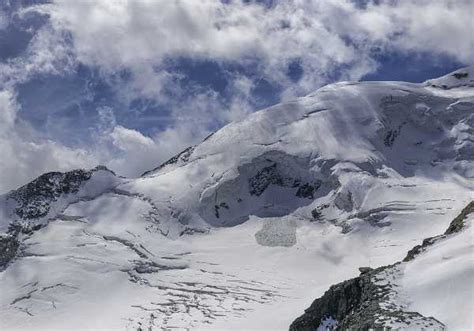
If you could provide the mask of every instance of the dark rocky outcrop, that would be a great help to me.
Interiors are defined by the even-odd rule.
[[[300,186],[299,187],[296,193],[296,196],[302,198],[314,199],[314,192],[321,186],[322,182],[320,181],[314,181],[316,182],[312,185],[308,183],[306,183]]]
[[[9,193],[7,198],[15,200],[17,204],[15,211],[16,215],[22,219],[26,220],[40,218],[46,216],[50,209],[51,203],[58,200],[58,198],[64,195],[78,192],[83,183],[89,180],[94,172],[100,170],[105,170],[114,173],[101,165],[91,170],[82,170],[84,169],[73,170],[65,173],[57,172],[46,173],[20,188]]]
[[[395,322],[403,328],[408,327],[419,329],[441,330],[445,328],[443,324],[434,318],[423,316],[417,312],[406,311],[403,306],[397,306],[388,299],[392,293],[396,293],[395,285],[390,280],[398,271],[399,261],[395,264],[374,269],[363,267],[359,269],[361,274],[357,277],[332,286],[320,298],[315,300],[307,310],[291,324],[290,331],[314,330],[323,325],[325,321],[330,319],[333,323],[326,329],[337,330],[384,330],[391,325],[384,322]],[[412,260],[429,246],[440,240],[457,233],[465,227],[464,222],[468,215],[474,212],[474,201],[467,205],[451,223],[445,233],[439,236],[425,239],[422,244],[415,247],[409,251],[403,262]]]
[[[372,293],[377,295],[376,289],[369,280],[367,275],[345,281],[336,285],[331,286],[321,298],[317,300],[306,310],[304,314],[294,321],[290,327],[290,330],[314,330],[327,318],[332,318],[338,321],[338,327],[342,328],[344,324],[347,325],[346,318],[351,315],[361,315],[357,312],[359,307],[361,307],[364,301],[364,307],[367,311],[377,309],[377,304],[376,297],[368,299]],[[361,319],[357,326],[373,326],[374,321],[367,319]],[[351,320],[355,319],[352,316]]]
[[[18,250],[20,244],[15,235],[9,234],[0,234],[0,270],[1,270],[15,257]]]
[[[322,181],[316,179],[313,183],[302,182],[300,178],[295,178],[283,175],[281,172],[279,163],[274,161],[271,165],[264,167],[248,180],[249,188],[249,192],[251,195],[260,196],[270,185],[274,185],[284,187],[297,188],[295,195],[300,198],[304,198],[313,199],[315,192],[322,186]]]
[[[260,196],[267,188],[270,185],[274,185],[283,186],[284,182],[282,177],[279,173],[277,169],[277,163],[275,162],[271,165],[263,168],[256,174],[248,180],[250,192],[251,196],[252,195]]]
[[[471,201],[461,212],[450,224],[448,228],[445,232],[444,235],[450,235],[461,231],[464,227],[465,226],[464,221],[467,217],[470,214],[474,213],[474,201]]]
[[[215,205],[214,207],[215,211],[215,215],[217,219],[218,218],[220,217],[219,210],[220,208],[224,208],[228,210],[229,208],[229,207],[225,202],[221,202],[219,205]]]
[[[453,76],[458,79],[466,78],[468,77],[468,73],[466,72],[456,72],[458,73],[454,73]]]
[[[0,234],[0,271],[5,268],[6,268],[10,261],[12,261],[17,255],[20,248],[21,242],[20,238],[25,235],[27,236],[31,234],[35,231],[40,229],[43,226],[39,224],[33,224],[26,222],[14,222],[9,225],[7,233]]]
[[[459,232],[465,227],[464,221],[469,214],[474,213],[474,200],[466,206],[456,218],[452,221],[447,229],[444,234],[433,237],[430,237],[423,240],[422,244],[418,245],[414,247],[409,251],[408,250],[407,256],[402,260],[405,262],[413,260],[416,256],[424,251],[428,247],[432,245],[436,242],[449,236]]]
[[[59,172],[52,172],[43,174],[29,183],[7,194],[5,198],[13,200],[16,204],[14,207],[14,221],[8,224],[8,229],[6,233],[0,234],[0,270],[7,267],[8,263],[16,257],[19,253],[23,240],[34,232],[42,228],[45,224],[36,221],[41,218],[47,216],[55,202],[57,202],[62,196],[77,193],[80,189],[93,175],[97,171],[108,171],[115,177],[115,173],[103,166],[99,166],[91,170],[78,169],[63,173]]]
[[[388,282],[378,282],[386,277],[386,275],[396,271],[391,270],[395,265],[375,269],[363,268],[360,276],[332,286],[326,291],[322,297],[314,301],[304,314],[295,320],[290,327],[290,331],[315,331],[319,326],[324,325],[324,321],[330,319],[334,321],[333,325],[324,329],[343,330],[387,330],[386,322],[390,321],[407,326],[411,324],[436,330],[443,329],[443,324],[431,317],[425,317],[416,312],[405,311],[402,307],[387,302],[389,297],[393,291],[393,285]]]
[[[323,214],[324,209],[326,209],[330,207],[330,205],[328,204],[324,204],[317,207],[311,211],[312,219],[312,221],[321,221],[324,219]]]
[[[296,209],[310,204],[315,199],[329,194],[340,185],[336,176],[332,174],[331,167],[336,163],[332,160],[319,160],[314,164],[310,163],[308,158],[295,156],[278,151],[271,151],[254,158],[236,168],[236,176],[227,180],[223,178],[215,178],[216,184],[203,192],[200,203],[200,216],[208,223],[214,226],[232,226],[243,223],[252,215],[263,218],[272,217],[280,217]]]

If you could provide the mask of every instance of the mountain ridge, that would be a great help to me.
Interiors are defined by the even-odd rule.
[[[443,232],[453,218],[474,196],[474,91],[473,86],[474,66],[420,84],[397,82],[344,82],[326,86],[305,97],[259,111],[238,122],[231,123],[138,178],[123,178],[104,168],[48,174],[0,197],[0,261],[3,267],[0,273],[0,307],[5,317],[0,323],[3,328],[61,328],[77,322],[77,327],[120,329],[201,328],[260,328],[285,329],[315,297],[320,297],[329,286],[357,275],[359,266],[377,267],[402,260],[415,243]],[[111,309],[100,316],[96,314],[105,305]]]
[[[398,285],[391,277],[400,278],[403,273],[402,265],[414,260],[420,254],[429,254],[430,246],[434,245],[441,240],[453,240],[454,235],[472,226],[471,222],[474,217],[469,218],[470,214],[474,216],[474,201],[471,201],[451,223],[443,235],[424,239],[422,245],[418,245],[411,249],[403,260],[387,266],[383,266],[375,269],[367,268],[360,268],[362,274],[358,277],[333,286],[321,297],[315,300],[307,310],[290,325],[290,331],[317,330],[324,328],[333,330],[346,330],[350,329],[359,330],[382,329],[407,329],[411,328],[437,330],[445,330],[447,326],[432,316],[426,317],[417,312],[408,311],[408,305],[393,305],[393,296],[399,292]]]

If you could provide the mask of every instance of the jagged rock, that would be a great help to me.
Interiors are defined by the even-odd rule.
[[[20,244],[18,240],[17,239],[16,235],[8,234],[4,234],[0,235],[0,270],[5,266],[15,257]]]
[[[461,231],[464,227],[465,226],[464,221],[469,214],[474,213],[474,201],[472,201],[461,211],[460,215],[457,216],[450,224],[448,228],[445,232],[446,233],[443,234],[448,235]]]
[[[466,72],[456,72],[458,73],[454,73],[453,76],[458,79],[466,78],[468,77],[468,73]]]
[[[392,265],[375,269],[366,270],[360,276],[332,286],[322,297],[314,301],[304,314],[295,320],[290,326],[290,331],[312,331],[318,329],[329,318],[334,321],[332,330],[383,330],[390,329],[390,322],[395,321],[400,325],[407,327],[413,322],[432,330],[444,330],[444,325],[432,317],[426,317],[416,312],[407,311],[400,307],[385,305],[393,291],[393,284],[382,284],[378,282],[383,273],[391,272]]]
[[[314,197],[314,193],[321,185],[321,181],[317,181],[314,186],[308,183],[306,183],[300,186],[299,187],[296,193],[296,195],[297,197],[313,199]]]
[[[356,278],[348,280],[336,285],[330,287],[328,291],[319,299],[313,302],[311,306],[306,310],[304,314],[294,321],[290,326],[290,330],[294,331],[299,330],[315,330],[327,318],[331,318],[337,321],[337,329],[344,330],[350,327],[355,330],[380,328],[380,325],[376,324],[375,319],[375,315],[380,311],[378,304],[382,296],[377,287],[370,281],[370,276],[375,272],[370,272]]]
[[[31,182],[8,194],[7,199],[12,199],[16,201],[17,205],[15,212],[21,219],[34,219],[46,216],[50,210],[51,204],[63,195],[77,192],[83,183],[89,180],[94,172],[101,170],[105,170],[110,172],[114,175],[114,173],[103,166],[99,166],[94,169],[88,171],[83,169],[73,170],[65,173],[57,172],[52,172],[44,174],[40,176]]]
[[[311,211],[312,221],[321,221],[324,219],[323,214],[323,210],[329,208],[329,204],[325,204],[321,205]]]
[[[271,166],[267,166],[262,169],[254,176],[249,179],[249,183],[250,193],[252,195],[260,196],[267,188],[270,184],[282,186],[284,184],[283,179],[277,170],[277,163],[273,163]]]
[[[464,228],[464,221],[469,214],[474,213],[474,200],[466,206],[456,218],[452,221],[447,229],[444,234],[424,239],[421,245],[417,245],[410,250],[408,252],[406,256],[403,260],[405,262],[413,260],[416,256],[422,252],[428,247],[432,245],[439,240],[445,238],[450,235],[454,234],[460,231]]]
[[[366,267],[359,267],[359,270],[361,274],[364,274],[372,271],[373,269],[374,268]]]
[[[318,221],[321,220],[322,216],[322,215],[321,211],[316,208],[317,209],[313,209],[311,212],[312,217],[314,221]]]
[[[216,218],[219,218],[220,217],[219,210],[220,208],[224,208],[228,210],[229,208],[229,207],[225,202],[221,202],[219,205],[215,205],[214,207],[215,213]]]
[[[332,286],[325,292],[323,296],[313,302],[309,308],[291,324],[290,330],[294,331],[313,330],[318,329],[328,319],[333,320],[332,328],[336,330],[384,330],[391,327],[391,323],[395,322],[403,328],[407,328],[411,324],[416,322],[418,327],[433,330],[442,330],[446,327],[433,317],[426,317],[417,312],[407,311],[405,307],[393,305],[389,297],[396,293],[395,286],[390,280],[391,276],[398,272],[398,266],[401,262],[395,264],[374,269],[367,267],[359,267],[360,276]],[[472,200],[450,224],[444,234],[438,236],[425,239],[421,245],[416,246],[409,251],[403,262],[408,262],[414,259],[420,253],[438,241],[453,235],[465,228],[464,221],[470,213],[474,213],[474,202]]]
[[[37,224],[31,223],[27,221],[16,221],[9,224],[7,233],[0,234],[0,270],[4,267],[6,267],[10,261],[14,259],[18,252],[20,248],[21,240],[19,239],[23,235],[31,235],[35,231],[39,230],[42,226],[41,224]]]

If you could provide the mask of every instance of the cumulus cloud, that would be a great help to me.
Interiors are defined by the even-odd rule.
[[[99,164],[104,164],[124,176],[135,176],[147,170],[154,168],[157,164],[171,155],[178,149],[183,149],[195,141],[195,133],[191,124],[165,130],[152,139],[135,130],[129,129],[116,124],[111,109],[101,109],[102,122],[101,126],[102,134],[96,137],[95,145],[87,147],[68,147],[58,142],[42,139],[36,133],[28,124],[19,122],[17,115],[19,108],[14,92],[3,90],[0,94],[0,164],[0,194],[25,184],[43,173],[53,171],[66,171],[77,168],[92,168]]]
[[[255,2],[245,3],[238,1],[223,2],[215,0],[185,0],[179,1],[155,0],[151,1],[90,1],[68,2],[62,1],[50,6],[49,11],[57,29],[70,31],[74,39],[74,44],[80,61],[113,71],[123,67],[144,71],[143,66],[159,65],[167,58],[182,56],[227,61],[242,61],[258,58],[263,75],[282,84],[287,88],[294,88],[285,73],[289,63],[297,59],[304,69],[303,81],[298,84],[305,93],[324,82],[324,74],[340,64],[349,64],[345,76],[349,79],[357,79],[377,66],[370,56],[371,47],[396,47],[407,50],[428,51],[448,54],[462,61],[470,61],[474,56],[472,15],[473,8],[471,0],[409,1],[386,1],[370,2],[362,8],[351,1],[330,0],[326,1],[275,1],[272,6],[265,6]],[[163,84],[152,80],[156,90]]]
[[[148,91],[148,86],[157,91],[169,82],[169,76],[162,70],[156,71],[166,59],[184,56],[193,58],[236,62],[257,61],[259,73],[267,79],[287,86],[292,84],[286,74],[288,65],[296,59],[304,68],[304,80],[301,85],[313,88],[324,82],[324,73],[338,64],[350,64],[370,67],[370,58],[359,55],[356,47],[347,43],[342,35],[333,32],[325,22],[327,11],[338,11],[339,16],[356,14],[355,7],[348,5],[346,9],[353,9],[352,14],[335,3],[325,4],[321,2],[285,1],[269,7],[254,3],[243,3],[239,1],[227,3],[213,0],[195,1],[191,0],[175,1],[160,1],[78,2],[60,2],[52,5],[48,8],[54,28],[71,32],[79,61],[113,72],[120,68],[127,68],[136,73],[134,82],[140,90]],[[152,84],[143,84],[143,76]],[[347,73],[348,78],[360,78]]]
[[[0,192],[21,184],[42,172],[105,164],[123,175],[134,176],[156,165],[230,121],[240,119],[260,105],[289,99],[309,93],[322,85],[335,80],[357,80],[378,68],[377,55],[384,52],[427,52],[434,57],[444,55],[467,64],[474,58],[473,7],[471,0],[358,1],[340,0],[315,1],[295,0],[263,2],[259,1],[180,0],[106,1],[71,1],[59,0],[0,12],[0,31],[13,22],[23,22],[37,15],[43,23],[23,28],[33,36],[19,56],[0,62],[0,153]],[[59,116],[69,116],[69,112],[94,119],[79,128],[87,138],[74,145],[66,144],[60,136],[50,137],[45,127],[38,129],[24,118],[30,110],[22,106],[17,94],[23,84],[37,77],[57,77],[60,86],[62,77],[78,75],[80,65],[97,73],[79,80],[85,92],[75,97],[52,95],[45,102],[51,125],[60,125]],[[179,65],[181,59],[213,63],[212,69],[226,81],[211,87],[192,80],[189,73]],[[69,98],[60,112],[48,103],[61,98]],[[105,83],[111,91],[105,96],[95,93]],[[145,122],[150,119],[158,119],[159,127],[151,128]],[[69,135],[67,126],[54,131]],[[142,106],[133,106],[138,101]]]
[[[156,167],[162,161],[177,151],[181,150],[195,142],[195,138],[185,126],[168,129],[160,133],[152,139],[143,135],[139,131],[128,129],[117,125],[114,129],[111,135],[113,145],[120,150],[120,153],[111,159],[107,165],[111,168],[126,176],[135,176]]]
[[[83,167],[90,167],[95,164],[96,158],[84,149],[74,149],[68,148],[59,143],[51,141],[42,141],[34,139],[27,139],[31,134],[27,132],[28,128],[22,128],[16,124],[17,114],[19,107],[15,100],[15,95],[10,91],[5,90],[0,92],[0,151],[1,155],[0,162],[0,192],[5,192],[31,180],[45,172],[52,171],[68,170],[72,168]]]

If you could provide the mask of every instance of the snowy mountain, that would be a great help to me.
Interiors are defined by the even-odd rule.
[[[0,197],[0,329],[121,329],[138,330],[168,328],[208,329],[287,329],[314,299],[323,295],[330,286],[359,275],[359,267],[384,268],[371,270],[364,268],[362,277],[371,292],[384,287],[372,279],[400,284],[404,292],[393,299],[421,319],[439,328],[472,329],[474,324],[468,313],[474,307],[473,290],[472,231],[464,230],[453,239],[441,240],[406,264],[392,264],[403,259],[408,251],[426,238],[440,235],[474,196],[474,66],[422,84],[395,82],[345,82],[327,86],[305,97],[257,112],[242,121],[230,124],[137,179],[123,178],[104,168],[47,174],[20,188]],[[326,315],[310,327],[337,325],[345,316]],[[384,300],[369,302],[378,307],[388,303]]]

